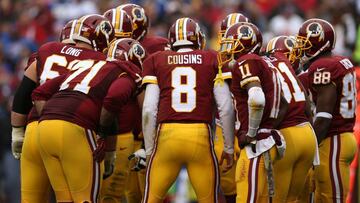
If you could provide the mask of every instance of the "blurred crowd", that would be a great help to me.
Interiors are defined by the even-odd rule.
[[[18,187],[18,163],[10,154],[10,140],[11,136],[10,115],[12,96],[22,77],[23,71],[29,55],[43,44],[49,41],[58,40],[58,34],[64,24],[68,21],[86,14],[95,13],[101,14],[108,9],[124,3],[132,2],[143,6],[151,21],[150,35],[167,36],[168,27],[179,17],[188,16],[198,21],[207,35],[207,47],[217,49],[218,35],[221,20],[228,14],[232,12],[241,12],[262,29],[265,43],[275,35],[295,35],[298,29],[304,20],[315,17],[323,18],[329,21],[334,25],[337,35],[337,41],[335,52],[350,57],[358,66],[360,62],[360,0],[230,0],[226,1],[216,0],[143,0],[126,1],[118,0],[0,0],[0,7],[0,203],[5,195],[12,196],[20,196],[10,188]],[[12,202],[20,202],[18,199]]]

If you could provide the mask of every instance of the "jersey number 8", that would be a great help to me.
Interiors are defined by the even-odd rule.
[[[173,109],[177,112],[191,112],[195,109],[196,105],[196,93],[195,89],[196,85],[196,72],[193,68],[189,67],[177,67],[172,71],[171,78],[171,84],[173,88],[173,89],[171,93],[171,105]]]

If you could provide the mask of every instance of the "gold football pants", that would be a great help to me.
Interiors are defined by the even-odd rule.
[[[320,166],[315,167],[314,177],[315,181],[315,198],[316,202],[331,203],[329,202],[341,203],[346,202],[346,196],[349,190],[349,181],[350,165],[355,155],[357,147],[355,138],[353,133],[342,133],[342,134],[327,138],[323,140],[319,147],[320,159]]]
[[[219,165],[220,175],[220,186],[222,191],[224,195],[228,196],[232,195],[236,195],[236,187],[235,178],[236,164],[233,164],[232,168],[229,170],[225,172],[222,171],[222,167],[220,166]],[[216,126],[216,136],[214,140],[214,146],[217,158],[219,163],[223,151],[224,143],[224,139],[222,133],[221,127],[217,125]],[[235,160],[237,160],[237,158],[240,152],[240,148],[238,146],[237,139],[235,136],[234,144],[235,156]]]
[[[198,203],[210,203],[217,202],[217,198],[219,185],[219,174],[216,156],[214,150],[212,137],[208,125],[201,123],[191,124],[167,123],[159,125],[157,137],[155,141],[155,146],[147,168],[145,193],[143,202],[148,203],[159,203],[163,201],[168,190],[176,179],[182,167],[186,167],[188,172],[189,177],[198,199]]]
[[[267,175],[265,169],[263,153],[257,157],[250,159],[247,157],[245,148],[240,151],[240,156],[237,162],[236,171],[236,175],[235,177],[237,193],[236,200],[237,203],[268,203],[269,199],[267,183]],[[278,157],[276,148],[275,146],[270,149],[270,154],[273,165],[275,165],[278,160]]]
[[[146,170],[142,169],[144,170],[136,171],[130,171],[130,172],[125,190],[125,194],[127,202],[128,203],[140,203],[143,196],[145,188]],[[141,148],[142,144],[142,141],[138,140],[134,140],[134,151],[136,151]]]
[[[304,188],[305,183],[308,172],[312,165],[314,158],[315,151],[316,145],[316,138],[313,130],[309,122],[301,125],[285,128],[280,130],[286,142],[286,149],[284,157],[280,160],[274,166],[274,171],[275,191],[274,202],[293,202],[299,199],[301,192]]]
[[[40,153],[58,202],[69,202],[80,203],[85,202],[94,203],[98,202],[98,198],[102,181],[103,165],[95,161],[92,154],[96,147],[96,136],[94,132],[88,129],[85,129],[75,124],[61,120],[44,120],[39,123],[39,141]]]
[[[115,166],[114,170],[112,175],[103,181],[101,192],[101,197],[102,203],[120,203],[125,197],[125,188],[127,187],[126,183],[129,176],[129,163],[128,158],[134,151],[134,143],[133,134],[130,132],[126,133],[117,135],[116,157]]]
[[[41,158],[37,140],[38,140],[38,123],[39,122],[35,121],[28,124],[26,128],[25,135],[20,162],[21,166],[21,198],[22,203],[44,203],[49,202],[50,198],[50,192],[51,188],[44,164]]]

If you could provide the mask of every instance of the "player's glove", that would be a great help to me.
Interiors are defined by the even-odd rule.
[[[278,154],[281,159],[285,154],[286,147],[286,143],[280,131],[278,130],[271,130],[271,134],[273,138],[275,141],[277,149]]]
[[[23,141],[24,141],[25,127],[12,127],[12,153],[15,159],[20,159],[22,151]]]
[[[105,171],[104,169],[103,179],[105,179],[111,176],[114,170],[116,157],[116,151],[106,151],[105,154],[104,161]]]
[[[145,149],[139,149],[128,157],[128,160],[134,160],[135,163],[133,167],[131,167],[131,170],[135,171],[139,171],[146,168],[146,156]]]

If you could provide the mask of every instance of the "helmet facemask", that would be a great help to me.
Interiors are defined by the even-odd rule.
[[[223,38],[220,43],[220,49],[218,57],[219,65],[221,66],[233,60],[238,57],[238,54],[243,52],[245,49],[244,45],[241,43],[239,39],[234,39],[233,36],[231,36],[227,38]]]

